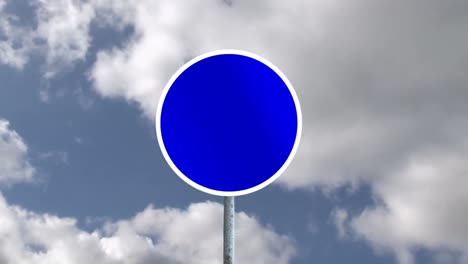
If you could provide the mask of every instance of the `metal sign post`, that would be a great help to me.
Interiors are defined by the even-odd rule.
[[[233,196],[228,196],[224,198],[224,264],[234,264],[235,250],[235,204]]]

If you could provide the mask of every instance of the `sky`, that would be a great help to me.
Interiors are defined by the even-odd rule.
[[[187,185],[170,170],[158,147],[154,127],[154,116],[161,91],[172,74],[188,60],[206,52],[219,49],[239,49],[255,53],[274,63],[291,81],[301,102],[303,121],[302,140],[295,158],[285,173],[272,184],[257,192],[236,198],[236,259],[238,263],[329,263],[468,264],[468,67],[468,2],[464,0],[358,0],[352,1],[306,0],[224,0],[142,0],[138,1],[86,0],[0,0],[0,264],[73,264],[77,263],[132,264],[222,263],[222,198],[205,194]]]

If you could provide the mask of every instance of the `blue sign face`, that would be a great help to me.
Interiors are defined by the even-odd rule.
[[[284,171],[291,161],[298,147],[302,125],[300,105],[295,92],[286,77],[272,64],[259,56],[245,52],[233,50],[223,50],[204,54],[190,61],[175,73],[166,86],[160,100],[156,117],[156,127],[158,142],[165,158],[176,174],[193,187],[211,194],[223,196],[235,196],[251,193],[264,187],[275,180]]]

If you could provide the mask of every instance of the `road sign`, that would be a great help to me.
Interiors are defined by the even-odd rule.
[[[207,193],[222,196],[238,196],[254,192],[268,185],[283,173],[291,161],[299,145],[302,127],[302,116],[298,98],[292,86],[284,74],[270,62],[252,53],[235,50],[221,50],[204,54],[191,60],[181,67],[170,79],[161,96],[156,115],[156,130],[158,142],[164,157],[174,172],[183,180],[192,186]]]

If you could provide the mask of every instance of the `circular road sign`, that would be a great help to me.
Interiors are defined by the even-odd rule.
[[[163,155],[173,171],[184,181],[197,189],[210,194],[222,196],[238,196],[254,192],[270,184],[284,172],[296,153],[300,139],[302,127],[302,117],[299,101],[291,84],[284,74],[270,62],[259,56],[248,52],[236,50],[218,50],[201,55],[191,60],[181,67],[170,79],[162,93],[156,113],[156,129],[157,139]]]

